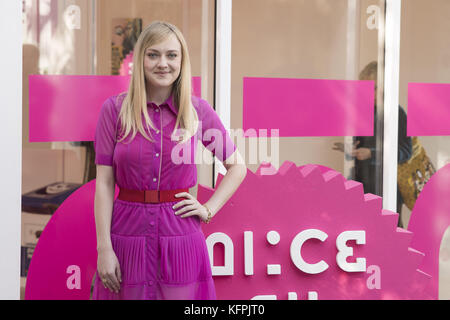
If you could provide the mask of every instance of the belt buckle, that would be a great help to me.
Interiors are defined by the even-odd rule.
[[[144,193],[144,202],[157,203],[158,203],[160,198],[159,195],[160,195],[159,190],[145,190]]]

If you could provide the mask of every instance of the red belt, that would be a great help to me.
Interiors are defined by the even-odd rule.
[[[118,199],[126,201],[152,203],[167,202],[180,200],[184,200],[185,197],[175,197],[175,193],[176,194],[183,192],[189,192],[189,189],[164,190],[132,190],[128,189],[120,188]]]

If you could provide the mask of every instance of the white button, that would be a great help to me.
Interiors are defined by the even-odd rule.
[[[154,110],[157,112],[159,112],[159,109]]]
[[[157,130],[156,133],[159,134],[159,132],[161,131]]]
[[[157,179],[155,178],[153,178],[154,183]]]
[[[159,153],[156,153],[156,157],[159,157]]]

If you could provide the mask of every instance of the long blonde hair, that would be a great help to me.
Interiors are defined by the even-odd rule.
[[[146,82],[144,70],[144,62],[145,50],[149,47],[164,41],[172,34],[176,36],[181,45],[181,67],[180,74],[176,81],[172,84],[172,90],[174,106],[178,109],[178,113],[173,133],[177,131],[179,125],[181,133],[182,141],[186,141],[195,134],[198,128],[198,116],[196,111],[192,104],[191,97],[192,92],[191,75],[191,67],[187,44],[182,34],[177,27],[169,23],[161,21],[154,21],[143,30],[138,39],[134,48],[133,55],[133,60],[132,73],[128,91],[118,96],[125,95],[118,118],[121,123],[121,137],[118,142],[122,141],[132,132],[131,140],[133,140],[138,130],[148,141],[154,142],[153,138],[148,136],[142,124],[142,114],[144,117],[147,129],[150,133],[149,126],[154,130],[156,129],[149,116],[147,110]]]

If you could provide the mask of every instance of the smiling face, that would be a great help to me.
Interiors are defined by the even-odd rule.
[[[172,34],[165,41],[149,47],[145,49],[144,62],[144,72],[147,85],[150,89],[167,88],[172,86],[180,74],[181,68],[181,45],[176,36]]]

